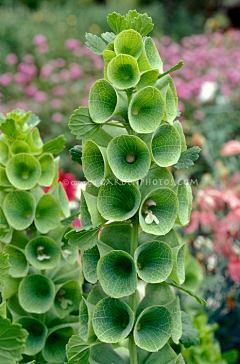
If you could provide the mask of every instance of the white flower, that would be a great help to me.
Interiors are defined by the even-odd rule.
[[[62,250],[62,254],[64,259],[67,259],[70,254],[71,256],[72,252],[70,250],[66,249],[64,250]]]
[[[152,224],[153,220],[156,224],[159,224],[159,220],[158,219],[153,213],[151,210],[147,210],[145,211],[147,215],[145,218],[146,225],[147,224]]]
[[[218,87],[216,82],[211,82],[207,81],[202,84],[202,85],[200,93],[198,99],[203,103],[207,102],[213,99],[217,90]]]
[[[44,254],[40,255],[38,255],[37,260],[41,261],[46,260],[51,258],[51,257]]]

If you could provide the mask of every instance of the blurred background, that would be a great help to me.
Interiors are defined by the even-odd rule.
[[[155,25],[151,35],[154,39],[164,64],[164,72],[183,59],[184,67],[172,74],[179,97],[180,120],[186,134],[188,147],[197,145],[202,149],[200,158],[190,170],[174,171],[175,177],[193,179],[194,199],[190,226],[178,230],[183,240],[188,242],[188,251],[186,259],[187,276],[185,286],[199,293],[208,303],[207,308],[201,308],[190,299],[182,298],[182,305],[188,310],[200,332],[201,346],[183,350],[188,364],[210,364],[239,363],[240,339],[240,142],[240,0],[63,0],[2,0],[0,12],[1,30],[1,71],[0,82],[1,112],[5,113],[15,108],[30,110],[38,114],[41,120],[40,129],[45,142],[63,133],[67,140],[65,152],[61,154],[61,179],[67,178],[71,181],[84,179],[81,167],[71,162],[68,151],[77,142],[68,129],[69,117],[77,107],[88,105],[88,93],[93,83],[103,76],[103,57],[90,53],[84,44],[85,31],[98,35],[110,30],[106,20],[108,13],[115,11],[124,14],[131,8],[151,16]],[[67,192],[70,200],[80,199],[75,185],[70,182]]]

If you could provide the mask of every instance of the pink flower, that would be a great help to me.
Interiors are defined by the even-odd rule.
[[[34,62],[35,61],[35,57],[34,56],[30,54],[26,54],[24,57],[24,62],[30,64]]]
[[[62,104],[61,100],[57,99],[53,99],[51,102],[51,107],[55,109],[57,109],[61,108]]]
[[[45,103],[47,100],[47,94],[45,92],[41,91],[37,91],[34,95],[34,99],[38,102],[41,103]]]
[[[52,121],[56,123],[60,123],[62,121],[63,117],[63,115],[61,113],[57,112],[53,114],[52,117]]]
[[[25,73],[27,75],[31,78],[35,77],[38,73],[38,70],[36,66],[32,64],[22,63],[20,63],[17,68],[19,72]]]
[[[45,54],[49,52],[49,46],[46,44],[42,44],[44,45],[40,45],[38,48],[39,52]]]
[[[200,121],[201,120],[203,119],[205,115],[203,111],[201,110],[196,110],[193,114],[193,115],[195,119]]]
[[[240,259],[232,259],[229,261],[228,268],[227,268],[230,278],[235,282],[239,282],[240,280]]]
[[[30,85],[26,87],[24,91],[25,95],[28,97],[32,98],[35,94],[37,91],[37,87],[33,85]]]
[[[65,95],[67,91],[65,87],[63,86],[55,86],[52,91],[53,95],[56,97],[63,96]]]
[[[18,84],[23,86],[27,84],[31,79],[26,73],[18,72],[14,75],[14,81]]]
[[[12,53],[9,53],[6,57],[5,62],[7,63],[5,64],[12,65],[13,65],[17,63],[18,62],[18,58],[16,54]]]
[[[41,69],[40,73],[40,77],[44,78],[48,78],[51,74],[53,71],[53,66],[48,64],[44,66]]]
[[[66,81],[68,81],[71,77],[70,71],[67,69],[62,69],[59,74],[61,79],[61,80]]]
[[[240,153],[240,142],[235,140],[231,140],[227,142],[223,145],[222,151],[221,149],[220,154],[223,156],[228,156],[235,155]]]
[[[88,96],[87,96],[83,98],[81,100],[81,106],[88,107]]]
[[[65,66],[66,62],[64,58],[58,58],[52,63],[54,63],[54,67],[57,68],[61,68]]]
[[[13,108],[14,109],[18,109],[16,108],[26,111],[28,108],[26,104],[27,103],[22,102],[18,102]]]
[[[12,78],[12,77],[11,73],[7,72],[9,73],[5,73],[0,76],[0,84],[5,87],[11,84]]]
[[[82,78],[83,74],[83,72],[81,66],[76,63],[71,63],[69,67],[70,71],[70,76],[72,80],[73,78],[73,80]]]
[[[81,42],[77,39],[74,38],[70,38],[66,40],[65,44],[65,48],[71,50],[75,50],[80,48],[81,44]]]
[[[197,211],[192,211],[191,215],[191,219],[189,224],[186,228],[186,230],[185,230],[187,234],[190,234],[194,232],[198,229],[199,225],[199,212]]]
[[[38,46],[42,46],[42,45],[46,44],[47,40],[47,39],[44,35],[40,34],[37,34],[33,39],[33,43]]]

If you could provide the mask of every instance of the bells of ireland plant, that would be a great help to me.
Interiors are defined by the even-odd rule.
[[[72,336],[78,334],[80,329],[79,314],[79,309],[82,298],[82,278],[81,267],[77,261],[79,252],[77,247],[69,246],[64,237],[65,233],[73,228],[71,224],[76,214],[70,215],[68,199],[63,186],[59,182],[58,170],[59,158],[55,155],[64,149],[65,139],[63,135],[46,143],[42,141],[37,126],[40,121],[36,115],[16,109],[10,112],[5,116],[0,114],[0,151],[1,157],[0,164],[0,298],[0,363],[6,364],[23,363],[62,363],[67,361],[66,345]]]
[[[69,126],[73,135],[82,142],[71,149],[71,158],[81,165],[87,181],[86,188],[81,194],[81,228],[68,231],[65,238],[70,246],[80,248],[84,279],[88,288],[80,305],[80,329],[77,335],[73,335],[67,345],[68,364],[151,364],[183,364],[184,360],[178,348],[178,355],[171,346],[198,344],[199,336],[186,313],[182,312],[178,295],[179,290],[194,297],[201,304],[206,302],[182,286],[185,279],[185,247],[175,230],[175,225],[188,225],[192,203],[191,185],[182,179],[177,184],[174,179],[174,170],[191,166],[198,157],[199,148],[187,149],[182,124],[176,119],[179,114],[176,88],[170,74],[183,66],[183,62],[164,72],[161,58],[152,39],[148,34],[153,27],[151,18],[134,10],[123,16],[114,12],[108,16],[108,24],[112,30],[101,35],[86,34],[86,44],[89,50],[103,57],[105,64],[103,78],[95,82],[90,90],[88,107],[79,107],[70,118]],[[34,263],[33,250],[36,240],[27,244],[27,255]],[[145,286],[144,296],[138,289]]]

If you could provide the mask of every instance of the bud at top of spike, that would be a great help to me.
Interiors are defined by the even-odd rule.
[[[116,38],[114,42],[114,48],[117,55],[121,54],[125,54],[130,55],[137,59],[140,55],[142,53],[143,45],[143,41],[141,35],[136,31],[132,29],[128,29],[130,30],[125,30],[120,33]]]

